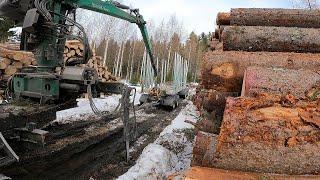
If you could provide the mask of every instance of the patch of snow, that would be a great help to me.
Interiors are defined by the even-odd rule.
[[[94,115],[94,114],[90,106],[89,101],[88,99],[78,99],[77,107],[60,111],[58,111],[56,115],[57,119],[53,122],[63,123],[80,120],[88,117]],[[102,111],[107,111],[111,112],[115,110],[118,105],[120,97],[122,97],[119,95],[113,95],[103,98],[97,98],[93,99],[94,102],[98,109]]]
[[[136,179],[142,180],[157,179],[164,179],[166,176],[166,172],[171,171],[172,167],[174,167],[174,163],[172,163],[177,161],[176,156],[171,152],[165,148],[160,145],[154,144],[149,144],[143,151],[141,155],[134,166],[128,170],[128,172],[117,179],[121,180]]]
[[[135,106],[140,104],[140,101],[139,100],[142,94],[137,90],[136,96],[134,102],[134,104]]]
[[[57,119],[53,122],[57,122],[62,124],[65,123],[69,123],[69,122],[82,120],[94,115],[89,103],[89,99],[82,98],[77,100],[77,107],[59,111],[56,113]],[[104,111],[111,112],[115,110],[119,103],[119,101],[121,97],[121,95],[110,95],[112,96],[107,96],[100,98],[94,98],[93,100],[95,104],[99,110]],[[137,93],[134,101],[134,105],[138,105],[141,95],[137,90]],[[137,116],[139,115],[138,113]]]
[[[187,133],[193,133],[194,126],[190,124],[185,122],[187,120],[192,122],[196,122],[199,118],[199,113],[196,108],[190,100],[187,105],[172,122],[169,126],[164,129],[154,143],[150,144],[146,147],[142,153],[134,166],[130,168],[127,172],[117,179],[123,180],[124,179],[128,180],[135,179],[164,179],[170,174],[185,170],[190,167],[192,156],[192,151],[193,147],[194,139],[189,137]]]

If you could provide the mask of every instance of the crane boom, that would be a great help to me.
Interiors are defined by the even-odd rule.
[[[81,8],[101,13],[121,19],[128,21],[128,22],[137,24],[140,30],[146,48],[149,55],[152,66],[155,73],[155,76],[157,76],[157,70],[155,64],[152,48],[151,42],[149,38],[148,32],[146,26],[146,22],[143,17],[143,16],[139,14],[139,10],[137,9],[131,9],[127,6],[119,3],[119,2],[114,1],[88,0],[77,0],[79,1],[75,1],[76,5],[80,8]],[[127,12],[122,9],[127,9],[131,12]]]

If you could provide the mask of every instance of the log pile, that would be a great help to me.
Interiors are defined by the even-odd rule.
[[[108,82],[119,81],[120,79],[119,77],[113,76],[111,72],[108,69],[108,67],[103,65],[103,58],[100,56],[98,56],[94,55],[88,62],[86,65],[91,68],[95,68],[98,73],[99,80],[102,82]]]
[[[73,63],[71,62],[75,61],[80,58],[83,58],[84,52],[84,46],[80,41],[76,40],[67,40],[65,44],[64,53],[63,58],[64,56],[64,62],[67,63]]]
[[[320,155],[319,151],[320,145],[320,103],[319,99],[315,101],[309,100],[298,100],[292,95],[288,95],[284,97],[269,95],[261,95],[260,97],[252,98],[228,98],[221,132],[218,138],[214,158],[209,161],[205,166],[212,166],[243,171],[248,171],[285,174],[317,174],[320,170]]]
[[[200,85],[194,100],[196,105],[204,115],[205,119],[217,123],[217,113],[221,113],[222,121],[218,137],[205,130],[208,134],[198,134],[199,141],[194,149],[194,157],[193,165],[250,172],[274,173],[298,175],[303,174],[318,174],[320,170],[320,75],[320,40],[318,36],[320,24],[320,20],[315,15],[318,11],[267,9],[233,9],[230,14],[220,13],[217,19],[219,27],[214,35],[217,40],[211,45],[217,47],[222,46],[224,50],[217,50],[206,53],[201,70]],[[238,94],[242,97],[229,97]]]
[[[201,96],[200,91],[208,90],[207,94],[212,90],[220,92],[237,93],[241,93],[244,74],[248,67],[253,66],[268,68],[281,68],[298,70],[299,69],[306,69],[314,71],[319,71],[320,67],[320,40],[318,35],[320,31],[316,28],[320,27],[320,21],[317,17],[318,11],[295,10],[289,9],[232,9],[230,13],[219,13],[217,17],[217,23],[218,27],[211,44],[213,51],[207,52],[204,58],[203,65],[201,69],[200,85],[198,95]]]
[[[302,100],[297,99],[292,95],[281,96],[270,94],[260,94],[254,97],[234,98],[228,98],[221,131],[218,137],[199,132],[194,150],[194,154],[193,165],[250,172],[272,173],[297,175],[304,174],[317,174],[320,170],[320,155],[319,151],[320,145],[320,97],[319,95],[320,89],[318,85],[317,92],[312,89],[313,95]],[[314,98],[316,93],[318,98]]]
[[[7,84],[6,84],[8,79],[14,74],[18,72],[24,67],[32,65],[36,65],[37,63],[33,54],[34,53],[23,51],[19,51],[19,45],[17,44],[9,44],[5,43],[7,44],[0,44],[0,95],[0,99],[4,99],[4,91],[6,88]]]
[[[94,68],[98,73],[99,78],[101,82],[109,82],[118,81],[120,77],[113,76],[111,72],[109,71],[107,66],[105,66],[103,62],[103,58],[101,56],[97,56],[95,50],[93,50],[93,54],[92,58],[88,61],[86,65],[80,65],[83,66],[87,66],[91,68]],[[80,60],[78,59],[83,59],[84,51],[84,46],[80,41],[76,40],[67,40],[65,46],[64,55],[64,60],[65,64],[68,64]]]

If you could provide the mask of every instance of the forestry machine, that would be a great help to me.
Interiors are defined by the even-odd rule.
[[[58,101],[70,96],[70,91],[76,91],[80,93],[89,85],[93,88],[97,88],[97,77],[96,72],[92,69],[80,67],[69,66],[63,67],[63,54],[66,38],[80,39],[85,46],[84,59],[79,60],[79,64],[85,64],[90,59],[91,53],[86,35],[83,28],[75,21],[75,13],[77,8],[81,8],[102,13],[137,24],[142,34],[143,39],[155,71],[155,66],[151,46],[146,27],[146,22],[140,14],[138,9],[131,9],[127,6],[115,1],[109,0],[104,1],[100,0],[2,0],[0,3],[0,16],[5,16],[10,18],[23,25],[23,32],[21,46],[21,50],[33,50],[37,61],[38,66],[25,68],[21,73],[15,74],[12,80],[11,89],[15,98],[24,97],[40,99],[43,104],[49,101]],[[69,31],[71,26],[78,28],[80,36],[73,36]],[[62,69],[60,74],[56,73]]]
[[[55,112],[65,106],[66,102],[73,101],[83,93],[87,92],[93,96],[103,93],[116,93],[123,94],[126,85],[119,83],[105,83],[99,82],[96,70],[87,67],[75,66],[79,64],[86,64],[91,57],[91,52],[86,34],[83,27],[76,20],[76,9],[81,8],[101,13],[125,20],[129,22],[137,24],[140,30],[154,70],[157,75],[152,50],[151,44],[146,27],[146,22],[138,9],[133,9],[116,1],[110,0],[0,0],[0,16],[7,17],[15,21],[17,25],[22,25],[21,50],[33,51],[37,61],[37,66],[32,66],[22,69],[21,72],[14,74],[8,84],[8,96],[12,98],[12,103],[5,105],[0,105],[0,112],[2,109],[0,120],[6,117],[6,121],[1,121],[0,126],[0,147],[4,147],[7,152],[11,153],[11,159],[17,159],[17,157],[5,140],[18,136],[22,140],[22,135],[12,135],[12,131],[21,128],[23,133],[34,133],[36,128],[40,128],[43,123],[53,119],[48,117],[48,113],[55,116]],[[76,64],[68,64],[64,65],[63,55],[66,39],[76,39],[81,41],[84,45],[84,59],[79,59]],[[5,112],[6,106],[21,106],[21,104],[28,104],[28,106],[37,107],[37,109],[32,109],[31,113],[20,118],[19,116],[12,118],[12,112]],[[7,163],[4,158],[0,158],[0,166]],[[70,30],[78,29],[76,37]],[[33,103],[37,105],[29,105]]]

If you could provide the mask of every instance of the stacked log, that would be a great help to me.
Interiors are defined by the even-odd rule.
[[[95,55],[88,61],[87,65],[88,67],[96,69],[96,70],[98,74],[99,80],[102,82],[108,82],[119,81],[120,79],[119,77],[113,76],[111,72],[109,71],[107,66],[104,66],[103,62],[103,58],[100,56],[95,56]]]
[[[207,52],[204,57],[204,61],[201,70],[201,80],[200,85],[201,89],[214,89],[219,91],[232,92],[241,92],[244,74],[247,68],[251,66],[263,67],[268,68],[281,68],[297,70],[300,69],[306,69],[314,71],[319,71],[320,67],[320,54],[302,53],[289,53],[267,52],[252,52],[230,51],[215,51],[211,52]]]
[[[258,8],[236,8],[232,9],[230,13],[219,13],[217,17],[217,25],[236,26],[265,26],[288,27],[292,27],[313,28],[320,28],[319,10],[290,9],[272,9],[264,8],[266,9]]]
[[[0,71],[2,71],[2,78],[4,77],[8,77],[14,74],[15,73],[20,71],[22,67],[33,65],[36,65],[36,61],[34,56],[33,53],[24,51],[21,51],[11,50],[1,46],[0,49]]]
[[[168,176],[167,180],[174,180],[179,179],[194,180],[198,179],[200,180],[204,179],[209,180],[235,180],[233,179],[242,180],[257,180],[261,179],[276,180],[307,180],[305,179],[314,180],[320,179],[320,175],[290,175],[292,176],[269,173],[265,173],[247,172],[243,172],[214,168],[200,167],[196,166],[198,167],[192,167],[186,171],[181,172],[173,174]]]
[[[4,99],[4,92],[6,88],[6,83],[9,78],[14,74],[18,72],[24,67],[32,65],[36,65],[36,61],[34,56],[33,53],[24,51],[19,51],[19,46],[16,44],[0,44],[0,100]]]
[[[81,66],[87,66],[91,68],[93,68],[97,71],[99,79],[102,82],[108,82],[117,81],[120,79],[117,77],[112,75],[112,74],[108,69],[108,67],[104,65],[102,56],[97,56],[95,51],[93,48],[93,54],[92,58],[88,60],[87,64]],[[67,40],[65,45],[64,56],[64,60],[65,64],[69,64],[73,62],[74,61],[78,61],[79,59],[83,59],[84,51],[84,45],[78,40]]]
[[[230,26],[225,28],[222,34],[223,48],[226,51],[258,51],[281,52],[285,52],[320,53],[320,37],[317,35],[320,34],[320,29],[308,28],[277,27],[251,26]]]
[[[67,63],[72,63],[70,62],[75,61],[80,58],[80,59],[83,58],[84,49],[84,45],[78,40],[67,40],[65,44],[64,53],[63,58],[64,56],[64,62]]]
[[[298,100],[291,95],[283,97],[270,94],[263,94],[252,98],[228,98],[221,131],[216,142],[215,150],[206,152],[207,156],[202,162],[202,166],[209,167],[214,167],[232,170],[256,172],[268,173],[291,174],[295,175],[304,174],[317,174],[320,170],[320,155],[319,151],[320,145],[320,104],[320,99],[314,100],[307,99],[303,100]]]
[[[290,174],[318,174],[320,170],[320,85],[320,40],[318,36],[320,24],[317,11],[266,9],[237,9],[228,14],[219,14],[217,21],[219,26],[214,36],[222,41],[223,51],[206,52],[201,70],[200,86],[195,97],[195,102],[198,108],[211,114],[224,109],[219,135],[217,139],[211,134],[199,134],[199,141],[194,149],[194,160],[193,165],[250,172]],[[239,97],[216,98],[222,93],[232,97],[234,92],[243,95]],[[210,117],[205,119],[215,122],[215,117]],[[216,42],[211,46],[217,46]]]
[[[295,97],[299,99],[305,97],[307,90],[311,89],[315,85],[320,81],[320,74],[314,71],[301,69],[297,70],[293,70],[280,68],[272,68],[254,67],[250,67],[246,70],[245,74],[242,91],[242,97],[250,97],[260,93],[270,93],[278,95],[285,95],[288,93],[292,94]]]

